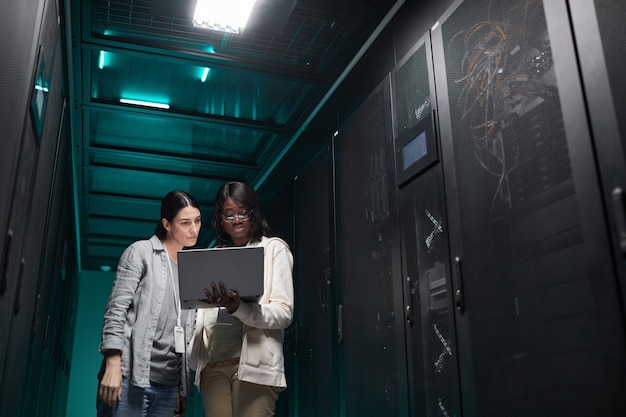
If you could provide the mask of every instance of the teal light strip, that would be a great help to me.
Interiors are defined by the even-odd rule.
[[[158,108],[165,109],[169,109],[169,104],[163,103],[159,103],[147,101],[128,99],[120,99],[120,102],[125,104],[129,104],[143,106]]]

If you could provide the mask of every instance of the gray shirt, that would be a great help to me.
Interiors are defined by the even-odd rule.
[[[179,305],[178,286],[173,284],[178,281],[178,269],[176,264],[172,261],[168,268],[166,283],[165,295],[158,321],[152,348],[150,374],[150,380],[161,384],[170,385],[176,385],[179,380],[178,370],[180,366],[180,355],[175,353],[175,337],[174,335],[178,312]]]

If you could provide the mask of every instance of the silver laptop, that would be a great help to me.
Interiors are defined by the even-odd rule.
[[[221,280],[226,289],[231,289],[237,292],[243,301],[257,301],[263,293],[264,276],[264,247],[228,247],[224,248],[196,249],[178,251],[178,262],[179,286],[181,305],[182,309],[189,309],[217,307],[217,305],[209,304],[204,292],[205,288],[211,289],[210,283],[214,281],[217,286]]]

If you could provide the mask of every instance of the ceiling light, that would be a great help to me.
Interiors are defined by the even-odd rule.
[[[129,104],[143,106],[159,108],[164,109],[169,109],[169,104],[152,102],[139,100],[125,99],[120,99],[120,102],[125,104]]]
[[[206,66],[203,70],[201,77],[201,82],[205,82],[208,76],[210,69],[207,67]]]
[[[105,56],[105,51],[103,51],[101,50],[99,55],[98,66],[99,69],[103,69],[104,68]]]
[[[255,0],[198,0],[195,11],[193,21],[194,26],[231,33],[239,34],[244,28],[248,20],[255,2]]]

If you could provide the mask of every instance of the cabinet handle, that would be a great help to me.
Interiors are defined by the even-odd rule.
[[[2,261],[1,259],[2,264],[0,280],[0,296],[4,295],[7,290],[8,283],[8,279],[7,275],[8,271],[8,260],[10,251],[10,247],[12,242],[13,233],[10,229],[5,237],[4,248],[4,252],[2,256]]]
[[[342,344],[343,340],[343,305],[339,304],[337,308],[337,327],[338,343]]]
[[[37,331],[39,326],[39,318],[41,303],[41,294],[37,294],[37,297],[34,311],[32,323],[31,336],[34,337],[37,335]]]
[[[51,317],[48,315],[46,319],[43,341],[43,348],[44,350],[47,348],[48,344],[48,340],[50,328],[50,323]]]
[[[620,248],[623,255],[626,255],[626,205],[624,199],[624,193],[621,187],[616,187],[612,192],[612,200],[613,204],[615,221],[616,225]]]
[[[405,307],[405,319],[407,326],[412,327],[413,323],[412,316],[411,305],[407,304]]]
[[[465,307],[464,302],[463,286],[461,261],[460,257],[454,257],[455,273],[455,283],[454,300],[456,309],[460,312],[463,312]]]
[[[20,262],[18,275],[16,283],[16,288],[14,296],[13,311],[13,315],[18,315],[21,310],[22,291],[23,281],[23,277],[25,264],[25,260],[21,258]]]
[[[411,289],[411,278],[407,276],[405,283],[405,292],[408,298],[405,307],[405,321],[407,326],[412,327],[413,323],[413,319]]]

